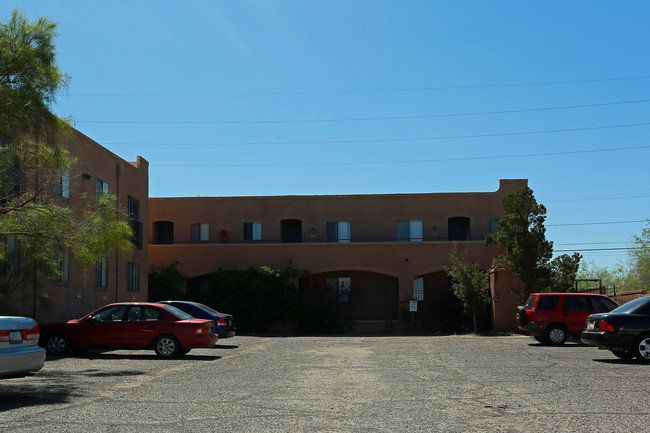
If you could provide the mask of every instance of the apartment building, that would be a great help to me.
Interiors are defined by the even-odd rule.
[[[135,248],[131,256],[125,259],[110,253],[91,269],[83,269],[75,265],[74,259],[68,251],[62,251],[60,259],[60,279],[56,281],[40,278],[36,284],[25,284],[12,294],[12,312],[36,317],[40,324],[79,317],[110,302],[147,300],[147,255],[148,233],[144,229],[148,216],[148,162],[139,156],[135,162],[127,162],[78,131],[73,130],[71,134],[63,137],[61,143],[76,160],[76,164],[62,175],[60,183],[54,186],[54,193],[59,204],[74,209],[79,208],[87,198],[106,192],[116,195],[120,205],[129,212],[135,235],[134,242]],[[5,279],[17,277],[21,271],[18,259],[10,271],[11,275],[0,276]],[[20,248],[19,244],[12,245],[8,248]],[[19,251],[10,251],[17,258]]]
[[[440,295],[449,290],[449,280],[445,268],[449,263],[449,254],[455,248],[470,261],[478,262],[483,269],[490,268],[492,259],[502,249],[483,245],[485,236],[494,230],[503,213],[502,198],[528,185],[526,180],[501,180],[497,191],[492,192],[305,196],[149,198],[149,263],[166,264],[177,261],[182,273],[190,277],[192,286],[199,287],[208,274],[220,268],[244,268],[266,266],[277,269],[291,268],[306,271],[326,284],[337,299],[341,317],[353,324],[353,331],[407,331],[415,323],[425,325],[440,308]],[[501,293],[502,300],[493,304],[494,328],[511,327],[511,320],[501,318],[500,304],[508,310],[514,303],[498,285],[493,274],[493,289]]]

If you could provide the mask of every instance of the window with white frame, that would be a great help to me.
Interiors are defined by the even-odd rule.
[[[62,170],[61,174],[54,185],[54,192],[55,194],[65,198],[70,198],[70,169]]]
[[[191,225],[191,241],[209,241],[209,224],[205,223],[195,223]]]
[[[423,240],[423,227],[422,220],[399,220],[398,223],[398,240],[401,242],[415,242]]]
[[[423,301],[424,299],[424,281],[423,277],[418,277],[420,278],[415,278],[413,282],[413,299],[417,300],[418,301]]]
[[[339,277],[337,278],[326,278],[326,287],[332,296],[340,302],[345,302],[349,301],[349,297],[351,290],[351,277]]]
[[[262,222],[244,222],[243,225],[243,240],[262,240]]]
[[[347,243],[351,241],[350,225],[350,221],[326,221],[326,238],[327,242],[332,242]]]
[[[140,266],[136,263],[128,262],[127,265],[127,290],[137,292],[139,291],[140,270]]]
[[[96,287],[102,287],[104,288],[108,286],[108,261],[107,257],[102,257],[99,262],[96,266]]]

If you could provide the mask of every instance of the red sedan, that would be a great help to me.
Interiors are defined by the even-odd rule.
[[[73,350],[81,350],[89,348],[116,349],[153,349],[158,356],[169,358],[188,353],[193,348],[213,347],[219,338],[215,333],[213,321],[194,318],[190,315],[172,306],[152,303],[113,303],[105,306],[81,318],[57,324],[42,326],[40,344],[52,355],[61,355]]]

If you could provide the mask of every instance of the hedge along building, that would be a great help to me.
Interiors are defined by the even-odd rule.
[[[189,289],[204,290],[208,275],[220,268],[255,268],[266,266],[277,269],[291,268],[310,272],[312,280],[321,281],[337,299],[340,318],[352,324],[352,330],[359,332],[408,331],[412,324],[411,301],[417,300],[416,326],[421,330],[430,329],[437,313],[445,309],[444,300],[450,286],[445,267],[449,265],[449,256],[455,246],[467,261],[478,262],[483,269],[490,269],[493,257],[504,250],[483,245],[485,236],[494,230],[503,213],[502,197],[528,185],[526,180],[501,180],[499,189],[494,192],[307,196],[149,198],[149,263],[166,264],[178,261],[181,272],[191,278]],[[505,315],[512,316],[511,306],[516,304],[503,290],[493,287],[500,295],[492,306],[493,319]],[[514,318],[492,320],[495,328],[513,328]],[[504,305],[508,311],[501,312],[499,305]]]
[[[72,130],[71,134],[61,137],[61,144],[77,162],[62,175],[59,183],[53,187],[56,205],[79,209],[99,193],[106,191],[116,196],[120,206],[129,212],[135,235],[133,253],[127,258],[121,258],[114,254],[108,254],[96,267],[82,268],[74,265],[74,259],[69,252],[62,250],[60,268],[61,277],[56,281],[45,279],[39,282],[38,291],[29,285],[21,286],[11,294],[11,299],[3,301],[11,312],[36,317],[40,324],[79,317],[110,302],[147,300],[147,233],[143,228],[148,217],[148,162],[139,156],[136,162],[127,162],[78,131]],[[19,257],[21,250],[19,243],[12,243],[9,248],[13,265],[5,272],[13,275],[0,275],[0,279],[19,278],[21,270]]]

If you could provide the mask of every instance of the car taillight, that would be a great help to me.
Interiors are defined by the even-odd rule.
[[[1,331],[0,332],[0,342],[8,342],[9,340],[9,331],[7,330],[3,330]]]
[[[33,340],[38,340],[40,335],[40,331],[38,326],[36,325],[30,330],[23,330],[23,339],[26,340],[32,341]]]
[[[214,333],[213,331],[213,327],[210,325],[204,325],[196,329],[195,334],[200,335],[210,335]]]
[[[604,320],[601,320],[598,327],[598,331],[601,332],[614,332],[615,330],[613,326],[609,323]]]
[[[217,325],[220,326],[227,326],[227,323],[225,317],[220,317],[216,322]]]

